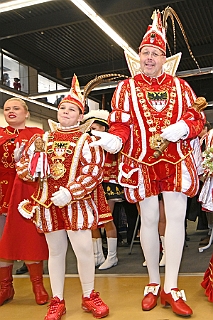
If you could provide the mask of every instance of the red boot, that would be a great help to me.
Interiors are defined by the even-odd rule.
[[[142,308],[144,311],[148,311],[152,309],[157,305],[157,301],[160,294],[160,286],[159,284],[151,283],[145,287],[144,293],[144,297],[142,300]]]
[[[161,304],[164,306],[169,305],[171,306],[174,313],[181,316],[188,316],[192,315],[193,311],[191,309],[184,301],[186,301],[185,293],[182,289],[180,292],[178,288],[173,288],[170,293],[166,294],[164,290],[162,290],[160,294],[161,300]]]
[[[93,290],[89,298],[87,297],[82,297],[82,307],[84,311],[88,312],[92,312],[92,313],[94,317],[99,319],[105,317],[109,314],[109,309],[108,307],[102,300],[99,296],[99,293]]]
[[[32,283],[33,289],[33,291],[35,295],[35,299],[37,304],[42,305],[48,302],[49,298],[48,294],[43,285],[43,261],[42,261],[38,263],[28,264],[26,264],[30,275],[30,279]]]
[[[7,301],[13,299],[14,293],[15,293],[14,290],[12,282],[13,282],[12,273],[13,265],[11,265],[9,266],[0,268],[0,287],[1,285],[0,294],[0,306],[2,305]]]

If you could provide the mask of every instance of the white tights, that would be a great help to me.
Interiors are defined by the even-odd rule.
[[[165,271],[164,292],[169,293],[172,288],[177,288],[178,275],[184,243],[185,235],[185,219],[187,200],[187,196],[181,193],[175,192],[163,192],[163,196],[166,219],[165,242],[166,262]],[[141,212],[141,223],[140,238],[142,247],[147,265],[149,276],[149,283],[155,283],[160,284],[159,261],[159,237],[158,232],[159,210],[159,204],[157,195],[147,198],[139,203]]]
[[[65,276],[66,254],[68,245],[67,236],[68,236],[74,252],[76,256],[77,260],[78,271],[84,297],[89,297],[94,287],[95,264],[94,259],[91,230],[86,230],[70,231],[60,230],[45,234],[49,250],[49,255],[48,266],[51,286],[53,297],[57,297],[61,300],[63,299],[64,283]]]

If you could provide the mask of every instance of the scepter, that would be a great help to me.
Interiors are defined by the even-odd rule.
[[[202,112],[207,106],[208,105],[205,98],[203,97],[198,97],[195,101],[190,108],[196,109],[195,110],[198,112]],[[163,139],[163,141],[158,148],[157,146],[154,153],[153,154],[153,156],[157,159],[161,154],[162,156],[163,151],[167,148],[170,142],[166,139]]]

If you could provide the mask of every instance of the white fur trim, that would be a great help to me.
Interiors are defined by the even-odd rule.
[[[32,208],[33,208],[31,212],[27,212],[23,207],[25,207],[23,206],[30,203],[29,200],[23,200],[23,201],[19,203],[18,208],[19,213],[25,218],[30,219],[33,217],[33,213],[34,214],[36,209],[40,207],[37,206],[33,206]]]

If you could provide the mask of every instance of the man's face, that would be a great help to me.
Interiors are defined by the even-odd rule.
[[[141,71],[148,76],[153,77],[158,77],[162,72],[162,67],[163,65],[166,61],[166,57],[165,55],[160,49],[148,46],[144,46],[141,50],[139,54],[140,59],[140,63]]]

